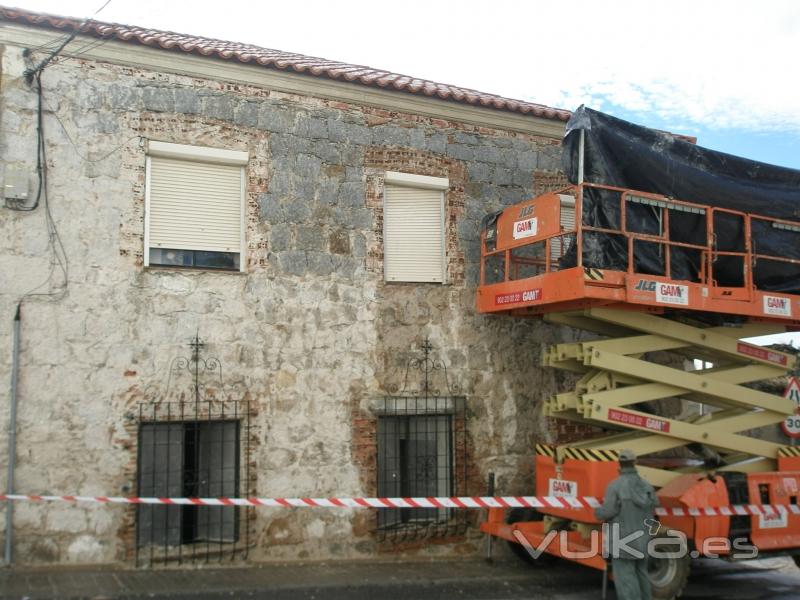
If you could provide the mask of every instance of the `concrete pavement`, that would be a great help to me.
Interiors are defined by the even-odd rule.
[[[215,600],[223,598],[316,599],[343,599],[442,600],[456,598],[464,600],[509,600],[526,599],[596,600],[600,598],[601,576],[599,572],[560,561],[534,568],[511,560],[490,565],[478,559],[454,561],[387,563],[314,564],[269,565],[246,568],[222,568],[123,570],[114,568],[25,570],[0,570],[0,599],[74,598],[136,600],[148,598]],[[731,565],[720,561],[696,561],[684,598],[692,600],[719,598],[734,600],[787,600],[800,598],[800,571],[789,558]]]

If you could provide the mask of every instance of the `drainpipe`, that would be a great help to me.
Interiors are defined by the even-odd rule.
[[[14,476],[16,452],[17,404],[18,375],[20,346],[21,302],[17,307],[14,319],[13,332],[12,365],[10,403],[10,414],[8,448],[8,464],[6,494],[14,494]],[[4,565],[9,567],[12,563],[13,521],[13,501],[7,499],[6,504]]]

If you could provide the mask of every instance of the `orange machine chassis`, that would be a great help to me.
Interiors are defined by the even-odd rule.
[[[698,557],[713,554],[726,557],[740,548],[733,542],[735,527],[733,519],[746,519],[747,540],[757,548],[760,555],[784,553],[800,547],[800,515],[785,509],[773,517],[751,515],[744,517],[704,514],[704,509],[726,507],[741,501],[730,497],[721,475],[709,476],[699,472],[683,476],[659,490],[658,495],[662,507],[687,511],[684,516],[670,515],[658,517],[665,528],[685,534],[690,548],[696,549]],[[554,536],[543,545],[549,531],[547,524],[540,520],[506,523],[507,508],[490,508],[487,520],[481,524],[481,532],[518,544],[520,534],[533,548],[600,570],[605,568],[605,560],[597,549],[603,544],[593,546],[589,539],[579,531],[567,531],[565,538]],[[551,480],[557,479],[575,482],[584,495],[602,499],[606,485],[618,475],[617,461],[597,462],[567,458],[561,464],[549,455],[536,455],[536,495],[545,495]],[[781,506],[787,509],[791,503],[797,505],[800,486],[800,455],[779,461],[779,472],[746,474],[746,504]],[[592,508],[564,508],[544,507],[536,511],[567,523],[579,522],[599,530],[601,523],[595,517]],[[699,514],[690,514],[689,509],[699,509]],[[720,539],[730,539],[730,544],[720,543]]]

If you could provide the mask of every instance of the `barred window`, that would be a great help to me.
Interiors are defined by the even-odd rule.
[[[379,411],[377,427],[377,492],[380,497],[427,497],[463,495],[466,482],[466,464],[464,399],[448,397],[426,398],[404,398],[392,397],[385,399]],[[414,532],[427,535],[449,535],[465,525],[464,512],[445,508],[401,508],[378,510],[378,530],[386,534],[402,532],[404,538]]]
[[[138,478],[139,497],[237,497],[239,492],[239,461],[240,429],[238,420],[208,420],[140,424],[139,433]],[[200,542],[217,543],[232,543],[238,540],[238,507],[229,506],[157,505],[139,505],[137,546],[176,546]]]

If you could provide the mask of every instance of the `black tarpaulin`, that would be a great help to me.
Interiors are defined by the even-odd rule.
[[[676,199],[775,218],[800,221],[800,171],[759,162],[700,147],[676,135],[640,126],[582,106],[572,114],[563,143],[563,167],[571,183],[578,183],[579,142],[580,130],[584,130],[584,181],[659,194]],[[635,271],[640,273],[664,275],[665,253],[669,252],[673,279],[697,280],[701,257],[700,251],[638,241],[634,248]],[[620,235],[587,232],[584,236],[584,264],[590,267],[624,270],[628,267],[626,239]],[[800,259],[800,233],[775,227],[772,222],[753,220],[752,236],[757,254]],[[619,195],[605,190],[585,189],[582,218],[585,225],[619,230],[621,220]],[[757,287],[769,290],[800,293],[800,266],[760,258],[754,267],[754,279]],[[705,216],[669,210],[669,232],[671,240],[706,245]],[[716,213],[714,219],[717,251],[744,252],[744,221],[735,215]],[[628,203],[626,210],[627,230],[657,235],[661,232],[660,211],[652,206]],[[713,264],[714,278],[719,285],[743,286],[744,259],[733,256],[717,256]]]

